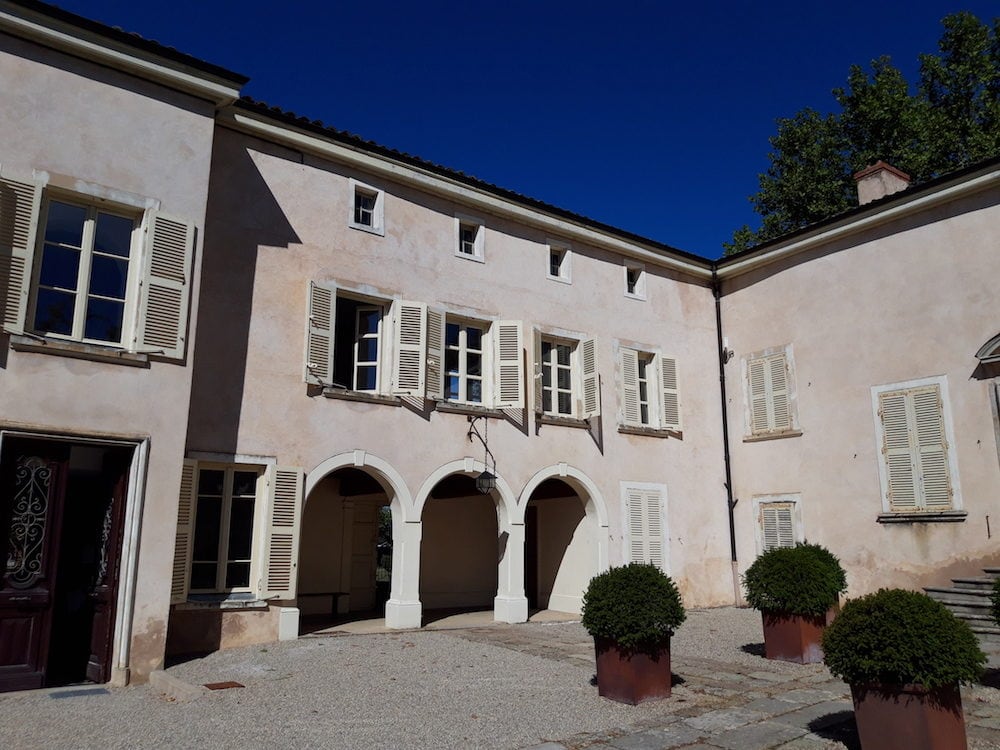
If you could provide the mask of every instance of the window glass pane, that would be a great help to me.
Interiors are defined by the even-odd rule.
[[[68,244],[78,247],[82,247],[82,234],[87,212],[85,208],[54,201],[50,201],[48,209],[47,220],[45,232],[45,242]]]
[[[106,256],[94,255],[91,266],[90,294],[124,300],[126,288],[128,269],[128,261]]]
[[[246,587],[249,585],[250,563],[248,562],[227,563],[226,588],[233,588]]]
[[[233,482],[233,496],[245,496],[254,497],[256,494],[256,488],[258,473],[249,471],[235,471]]]
[[[552,394],[550,390],[544,390],[542,396],[542,410],[547,413],[552,411]]]
[[[95,238],[95,251],[111,254],[124,258],[128,258],[130,253],[131,237],[134,224],[131,219],[103,213],[99,213],[96,221]]]
[[[225,473],[223,470],[213,470],[203,469],[199,471],[198,495],[216,495],[221,496],[223,492],[224,477]]]
[[[447,373],[459,373],[459,352],[456,350],[449,350],[451,349],[445,351],[445,368]]]
[[[376,310],[363,310],[358,312],[358,335],[369,333],[377,333],[378,329],[378,325],[381,315],[380,311]]]
[[[44,248],[39,279],[41,285],[73,290],[77,290],[80,256],[80,251],[48,244]]]
[[[120,342],[122,323],[124,311],[124,302],[88,298],[84,337],[90,339],[112,342]]]
[[[557,355],[557,363],[563,365],[570,365],[571,347],[567,345],[556,345]]]
[[[560,392],[558,395],[558,412],[561,414],[569,414],[572,412],[571,405],[571,397],[569,393]]]
[[[647,383],[644,381],[639,381],[639,399],[642,401],[648,401],[647,390]]]
[[[467,348],[474,350],[481,350],[482,346],[481,343],[482,333],[481,329],[470,327],[466,329],[467,335]]]
[[[378,341],[374,338],[365,338],[358,341],[358,362],[374,362],[377,360],[378,348]]]
[[[75,294],[43,289],[38,289],[34,329],[39,332],[50,332],[68,335],[72,333]]]
[[[551,375],[552,366],[543,366],[542,371],[542,383],[543,387],[547,388],[551,387],[552,376]]]
[[[231,505],[229,535],[228,556],[230,560],[239,559],[247,559],[251,558],[252,543],[253,521],[255,501],[254,497],[234,497]]]
[[[541,344],[541,355],[543,360],[549,361],[550,357],[549,356],[552,348],[552,344],[548,342],[543,341]]]
[[[217,560],[221,519],[221,498],[209,497],[199,497],[197,505],[193,549],[193,560],[210,561]]]
[[[467,397],[467,401],[474,403],[482,403],[482,382],[479,380],[468,380],[467,387],[468,392]]]
[[[451,400],[457,400],[459,397],[459,383],[460,381],[458,376],[446,376],[445,394],[445,398]]]
[[[376,368],[373,366],[362,366],[357,368],[357,379],[356,390],[362,390],[373,391],[376,387]]]
[[[640,407],[640,422],[645,425],[650,423],[649,422],[648,405],[642,404]]]
[[[482,374],[482,367],[481,362],[482,358],[482,354],[467,354],[467,374],[470,375],[478,376]]]
[[[190,588],[193,590],[206,589],[216,589],[216,584],[217,564],[213,562],[207,563],[192,563],[191,572]]]
[[[561,389],[568,390],[571,388],[571,371],[567,368],[557,368],[557,387]]]
[[[445,342],[447,346],[458,346],[460,328],[457,324],[449,323],[446,326],[446,335]]]

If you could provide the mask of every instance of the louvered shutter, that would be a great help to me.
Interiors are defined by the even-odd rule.
[[[262,591],[261,596],[266,599],[288,600],[295,598],[300,524],[304,475],[302,469],[271,466],[268,471],[267,482],[267,503],[265,518],[267,524]]]
[[[760,509],[763,543],[763,552],[778,547],[791,547],[795,545],[793,507],[792,503],[762,503]]]
[[[426,361],[426,397],[429,399],[444,400],[444,369],[445,331],[445,312],[428,307],[426,335],[427,344]]]
[[[917,509],[917,484],[910,435],[907,402],[907,391],[896,391],[879,394],[880,416],[883,428],[883,455],[886,463],[888,504],[892,511],[911,511]]]
[[[542,366],[542,338],[539,329],[535,328],[533,331],[533,362],[534,374],[533,378],[534,410],[536,414],[543,414]]]
[[[767,361],[768,391],[770,405],[769,428],[777,431],[786,430],[791,428],[786,357],[782,354],[769,357]]]
[[[184,355],[195,236],[195,228],[193,223],[153,211],[148,213],[145,231],[146,236],[135,347],[141,351],[160,353],[167,358],[182,359]]]
[[[662,496],[658,490],[629,487],[626,491],[629,539],[629,562],[650,563],[665,571],[665,559]]]
[[[426,304],[397,300],[393,305],[394,334],[393,391],[394,395],[424,396],[426,379],[426,355],[427,347]]]
[[[755,434],[767,431],[768,427],[767,378],[765,371],[765,359],[753,359],[748,362],[749,397],[750,403],[750,434]]]
[[[680,431],[683,426],[682,422],[677,365],[676,359],[659,356],[661,385],[660,394],[660,428]]]
[[[942,407],[939,386],[916,390],[912,395],[915,421],[916,452],[919,459],[920,471],[920,484],[923,506],[928,510],[947,510],[952,508],[952,494]]]
[[[636,488],[628,488],[626,493],[629,539],[629,562],[645,562],[647,554],[646,544],[647,534],[647,517],[644,511],[644,492]]]
[[[197,471],[197,461],[185,459],[183,463],[178,505],[177,528],[176,532],[170,602],[174,604],[186,601],[188,593],[190,577],[190,560],[193,538],[193,510]]]
[[[494,407],[499,408],[523,408],[525,399],[524,388],[523,350],[521,321],[499,321],[493,325],[495,346],[495,355],[496,371],[494,387]]]
[[[579,343],[582,390],[582,418],[587,419],[600,415],[600,396],[596,344],[592,338]]]
[[[327,385],[333,381],[334,340],[336,301],[336,285],[328,282],[310,281],[308,293],[304,378],[305,382]]]
[[[42,185],[0,178],[0,296],[0,306],[3,328],[6,332],[19,334],[24,332],[28,296],[31,281],[42,190]]]
[[[637,426],[642,425],[639,399],[638,366],[638,351],[631,349],[621,348],[622,417],[624,425]]]

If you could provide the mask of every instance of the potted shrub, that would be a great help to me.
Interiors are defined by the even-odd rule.
[[[599,696],[634,705],[647,700],[669,697],[671,690],[670,637],[685,619],[685,613],[676,584],[657,567],[649,564],[632,563],[595,576],[590,582],[583,598],[582,624],[594,638]]]
[[[863,750],[940,750],[967,747],[959,684],[979,679],[986,660],[971,629],[939,603],[922,593],[893,589],[883,589],[873,594],[848,602],[823,636],[824,660],[831,673],[850,684],[859,736]]]
[[[837,558],[821,545],[800,544],[793,547],[774,548],[760,555],[743,575],[748,604],[762,613],[766,658],[801,663],[817,663],[822,661],[821,635],[839,601],[840,594],[846,591],[846,575]]]

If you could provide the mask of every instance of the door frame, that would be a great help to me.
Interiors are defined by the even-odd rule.
[[[60,433],[29,429],[0,427],[0,453],[2,453],[5,439],[30,439],[86,445],[132,448],[133,454],[128,470],[118,586],[112,645],[110,678],[107,684],[123,687],[129,680],[129,664],[139,551],[139,539],[149,455],[149,438],[144,436],[96,436],[84,433]]]

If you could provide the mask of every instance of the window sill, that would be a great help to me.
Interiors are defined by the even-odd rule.
[[[399,397],[374,393],[362,392],[325,387],[322,392],[322,395],[327,398],[360,402],[380,404],[399,407],[402,406],[402,401]]]
[[[11,334],[10,339],[10,348],[19,352],[32,352],[138,367],[149,367],[148,354],[130,352],[112,347],[50,338]]]
[[[252,593],[238,593],[236,594],[190,594],[186,602],[175,605],[177,610],[260,610],[268,608],[268,601],[260,600]]]
[[[485,263],[485,259],[483,255],[478,255],[470,254],[459,251],[455,251],[455,256],[463,259],[472,261],[480,263]]]
[[[764,433],[753,435],[747,435],[743,437],[743,443],[754,442],[759,442],[778,439],[802,436],[803,433],[801,429],[795,429],[778,432]]]
[[[898,512],[882,513],[877,516],[878,523],[949,523],[964,522],[969,514],[965,511],[957,510],[950,511],[910,512]]]
[[[571,278],[559,276],[549,274],[545,277],[549,280],[569,285],[573,284]]]
[[[646,301],[647,299],[646,295],[644,294],[631,293],[625,292],[623,296],[628,299],[640,301]]]
[[[503,418],[504,414],[502,410],[477,405],[443,401],[437,401],[435,404],[435,411],[445,413],[449,413],[474,416],[484,416],[498,418]]]
[[[575,428],[590,429],[590,424],[589,420],[572,417],[568,417],[545,414],[536,414],[536,421],[540,424],[554,425]]]
[[[658,438],[679,437],[682,433],[681,431],[662,428],[644,427],[629,425],[618,425],[618,432],[622,434],[627,434],[654,437]]]
[[[348,227],[378,236],[384,236],[385,233],[383,227],[372,226],[350,222]]]

